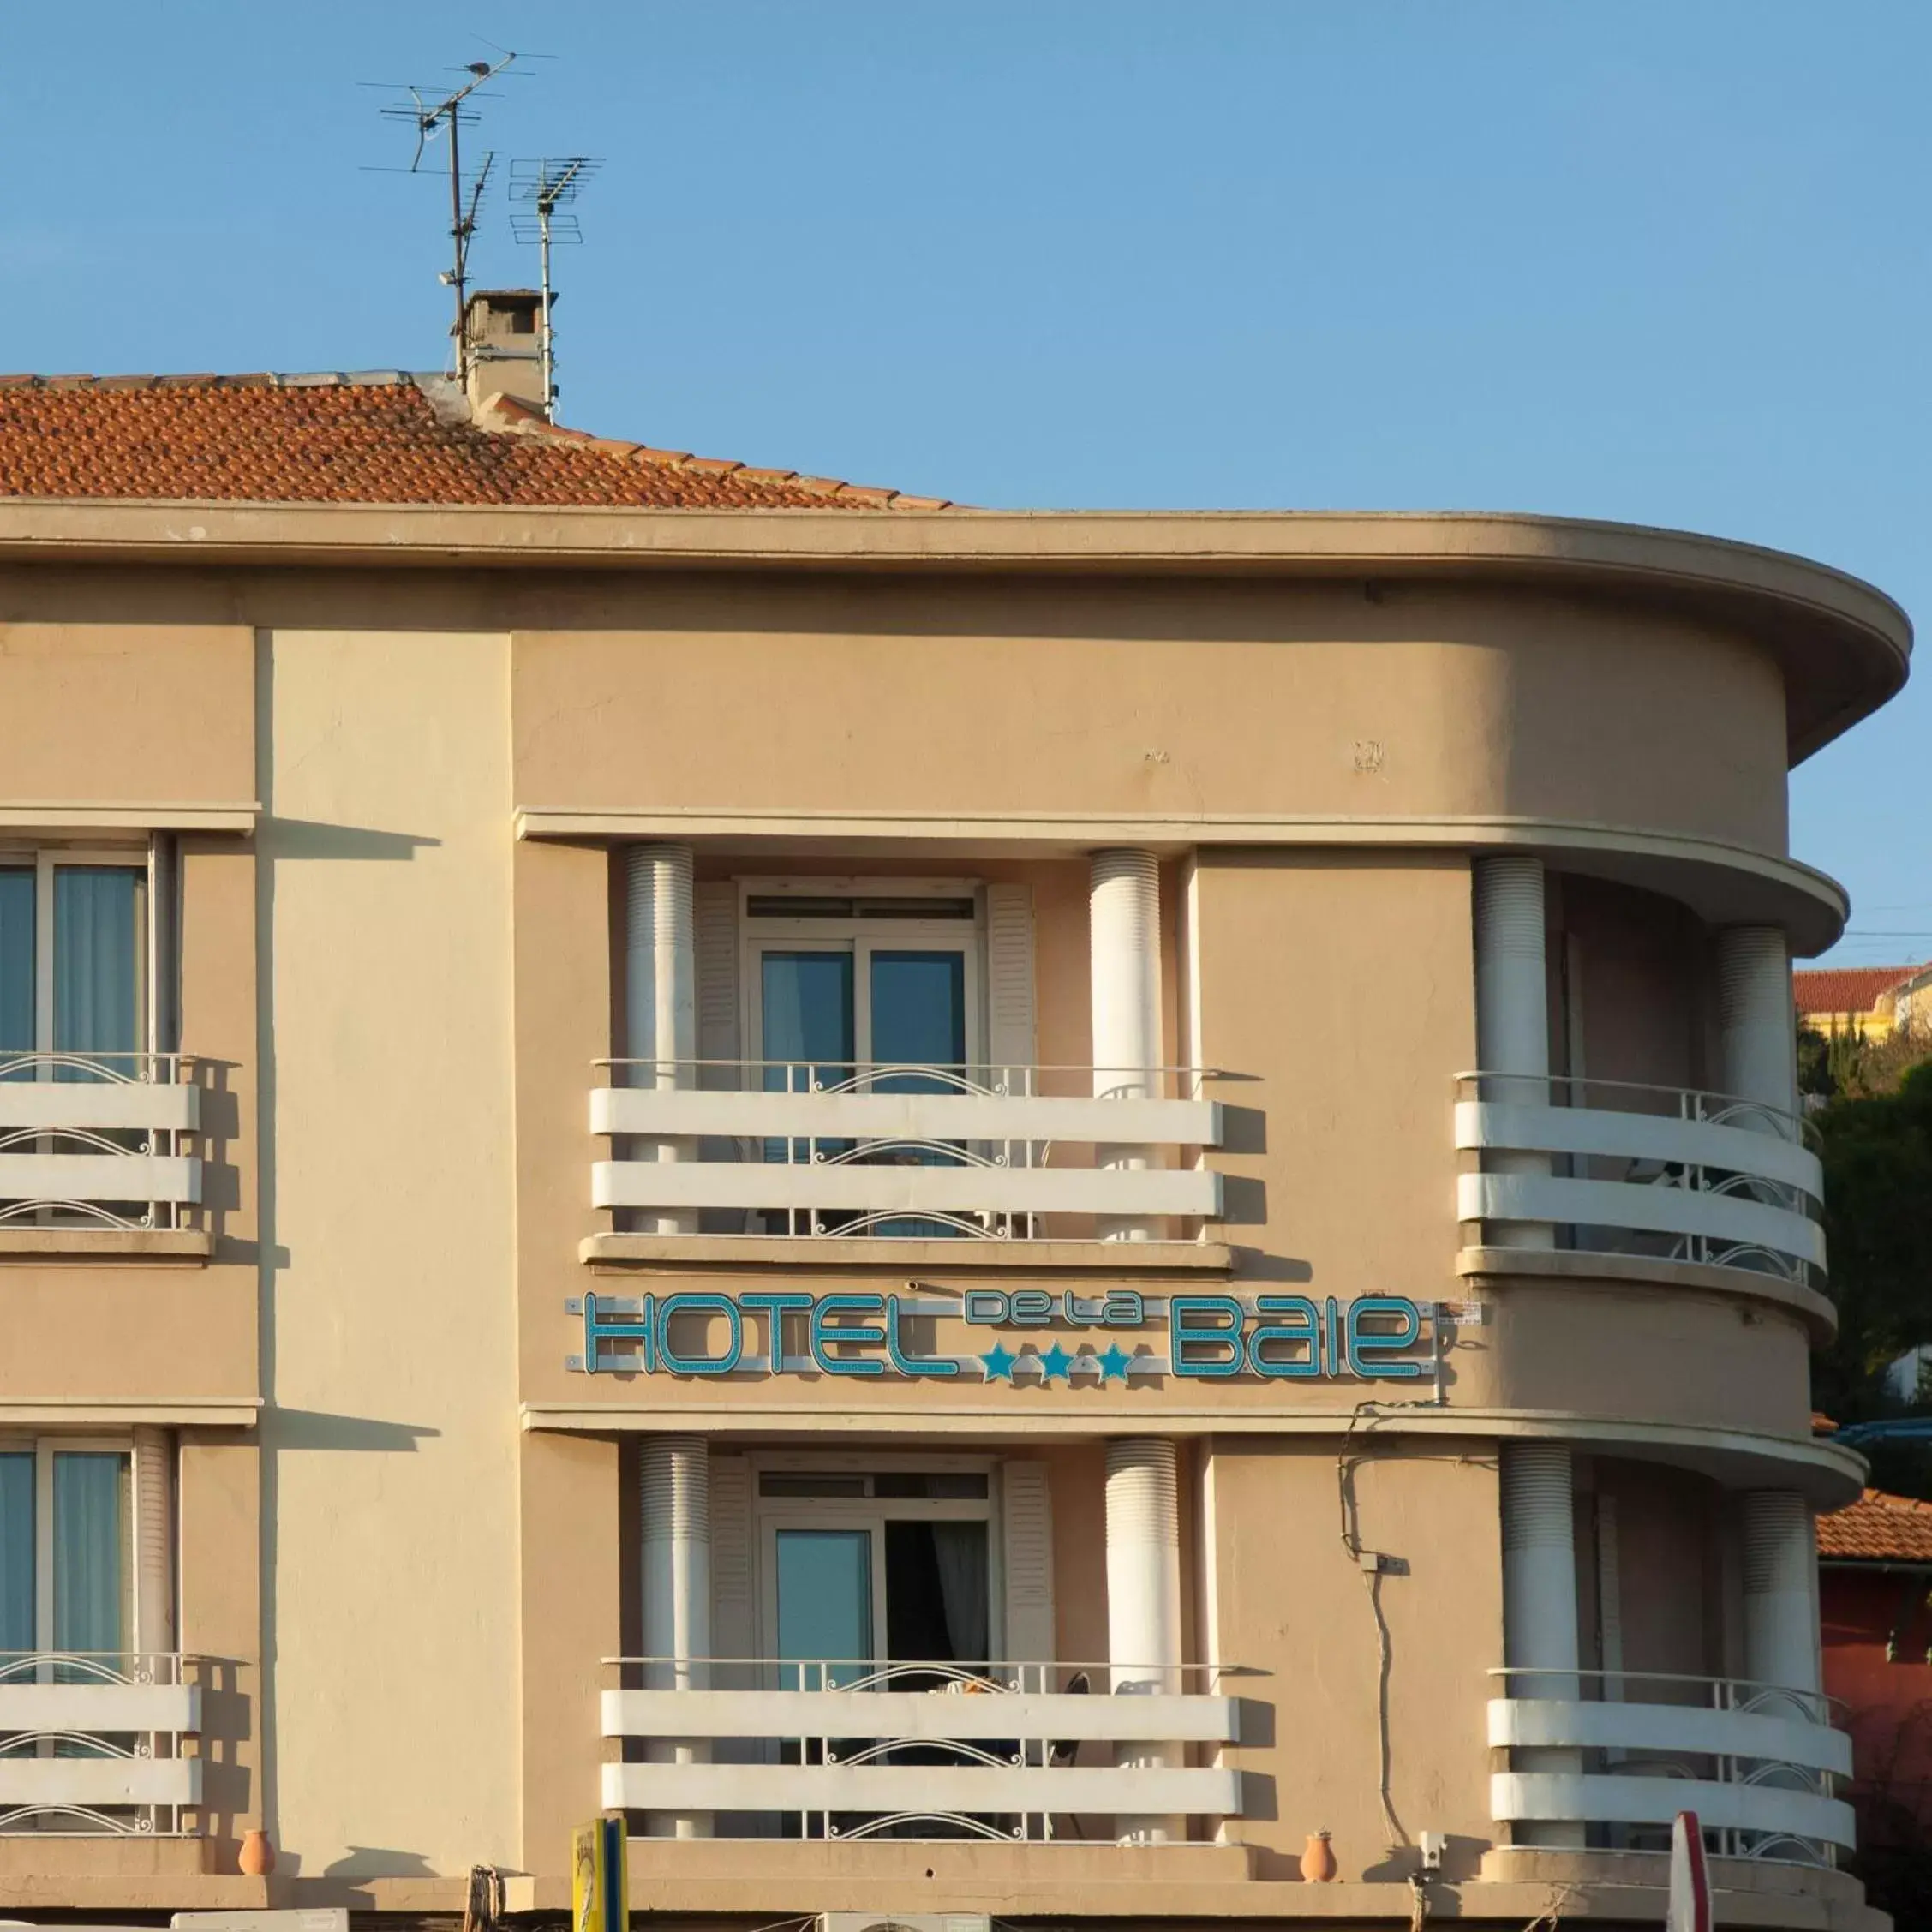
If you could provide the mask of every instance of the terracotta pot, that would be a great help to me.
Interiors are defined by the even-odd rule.
[[[239,1869],[244,1875],[263,1877],[273,1873],[276,1862],[275,1850],[266,1831],[260,1828],[250,1828],[244,1833],[238,1857]]]
[[[1309,1882],[1330,1882],[1336,1879],[1338,1868],[1328,1831],[1321,1831],[1309,1836],[1299,1865],[1302,1878]]]

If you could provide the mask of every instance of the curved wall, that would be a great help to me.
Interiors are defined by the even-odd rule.
[[[655,582],[613,586],[590,623],[517,631],[513,649],[517,799],[525,806],[586,810],[667,809],[814,813],[1540,819],[1634,828],[1785,852],[1785,725],[1781,677],[1769,650],[1704,621],[1628,602],[1555,597],[1544,591],[1421,585],[1084,584],[955,580],[794,583]]]

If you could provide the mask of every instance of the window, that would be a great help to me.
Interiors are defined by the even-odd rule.
[[[85,1080],[101,1077],[101,1068],[124,1078],[138,1074],[147,1032],[147,870],[122,854],[67,852],[0,853],[0,1079]]]
[[[125,1446],[69,1438],[0,1439],[0,1678],[19,1678],[23,1672],[43,1681],[85,1681],[92,1673],[47,1654],[94,1657],[119,1668],[128,1648],[131,1607],[129,1456]]]
[[[843,1087],[880,1092],[947,1092],[973,1076],[984,1058],[979,1008],[980,922],[978,894],[960,882],[802,881],[752,882],[745,895],[746,1032],[766,1090],[778,1092]],[[944,1144],[801,1142],[776,1139],[762,1148],[765,1161],[856,1160],[950,1165],[961,1157]],[[919,1238],[960,1232],[943,1223],[900,1216],[856,1227],[855,1217],[814,1214],[810,1229],[769,1225],[785,1217],[767,1214],[769,1232],[845,1231]]]
[[[910,1690],[936,1685],[942,1678],[984,1672],[995,1653],[990,1479],[984,1468],[855,1469],[820,1467],[763,1469],[758,1478],[759,1540],[764,1577],[765,1653],[779,1660],[780,1687],[815,1689],[870,1679],[891,1669],[890,1689]]]

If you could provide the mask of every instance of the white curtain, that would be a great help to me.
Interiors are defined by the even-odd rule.
[[[986,1525],[978,1522],[934,1522],[931,1528],[948,1636],[954,1661],[983,1666],[988,1660],[990,1587]]]
[[[53,1474],[53,1649],[80,1653],[123,1653],[127,1644],[128,1456],[114,1452],[70,1451],[55,1454]]]
[[[130,1056],[140,1047],[137,986],[139,872],[122,867],[60,866],[54,876],[54,1047],[57,1051],[99,1056]],[[124,1057],[111,1062],[122,1073],[132,1072],[131,1063]],[[86,1077],[75,1069],[69,1077]]]

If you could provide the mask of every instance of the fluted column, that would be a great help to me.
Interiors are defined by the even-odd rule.
[[[643,1651],[647,1659],[645,1689],[694,1690],[708,1688],[711,1615],[709,1458],[705,1439],[691,1434],[649,1437],[639,1450]],[[709,1837],[712,1823],[710,1814],[652,1813],[647,1815],[647,1835],[684,1838]],[[703,1762],[708,1747],[697,1743],[655,1739],[646,1747],[649,1762]]]
[[[1162,1052],[1158,861],[1151,852],[1130,848],[1096,852],[1091,858],[1090,927],[1092,1048],[1095,1093],[1101,1097],[1145,1098],[1158,1096]],[[1145,1145],[1118,1144],[1096,1147],[1097,1163],[1112,1169],[1144,1169],[1154,1163],[1152,1150]],[[1106,1239],[1145,1240],[1157,1231],[1152,1217],[1099,1217],[1098,1233]]]
[[[1181,1624],[1176,1449],[1171,1439],[1147,1438],[1110,1440],[1106,1450],[1106,1559],[1109,1645],[1115,1694],[1170,1694],[1181,1690]],[[1116,1821],[1119,1837],[1148,1844],[1185,1839],[1185,1821],[1176,1815],[1123,1815]],[[1116,1763],[1139,1768],[1177,1767],[1185,1762],[1184,1748],[1178,1743],[1139,1742],[1118,1747]]]
[[[1485,1100],[1536,1106],[1547,1105],[1549,1095],[1548,1002],[1545,937],[1544,871],[1541,861],[1528,857],[1503,856],[1477,859],[1474,870],[1477,1044],[1480,1071],[1497,1077],[1484,1083]],[[1485,1240],[1498,1247],[1547,1248],[1554,1246],[1554,1228],[1547,1223],[1498,1222],[1486,1231]],[[1490,1173],[1547,1178],[1552,1169],[1547,1153],[1499,1149],[1485,1156]]]
[[[1725,929],[1718,936],[1715,960],[1720,1038],[1718,1085],[1722,1092],[1787,1115],[1796,1110],[1795,1026],[1790,961],[1785,935],[1775,926],[1741,926]],[[1754,1124],[1748,1114],[1736,1123],[1748,1127]]]
[[[631,846],[625,852],[626,936],[625,989],[627,1058],[643,1064],[631,1067],[630,1085],[671,1088],[696,1086],[696,1008],[691,848],[679,844],[654,843]],[[689,1136],[653,1139],[632,1136],[628,1155],[632,1160],[675,1162],[696,1157],[696,1144]],[[637,1217],[639,1231],[669,1234],[694,1233],[698,1229],[695,1211],[657,1211],[646,1208]]]
[[[1518,1442],[1504,1445],[1501,1479],[1504,1660],[1510,1669],[1508,1695],[1513,1699],[1574,1701],[1579,1696],[1579,1646],[1571,1451],[1561,1443]],[[1575,1749],[1517,1747],[1513,1755],[1514,1768],[1525,1773],[1576,1773],[1581,1770],[1581,1756]],[[1518,1842],[1547,1846],[1582,1845],[1582,1827],[1560,1821],[1519,1826]]]
[[[1819,1688],[1818,1614],[1814,1526],[1809,1506],[1800,1493],[1783,1491],[1752,1491],[1742,1497],[1744,1675],[1752,1684],[1779,1686],[1801,1692],[1815,1692]]]

